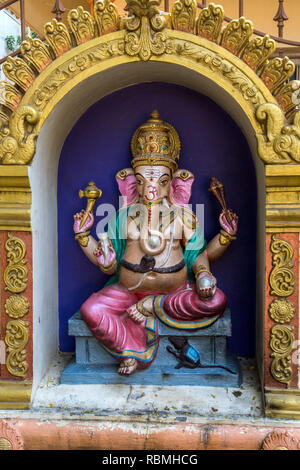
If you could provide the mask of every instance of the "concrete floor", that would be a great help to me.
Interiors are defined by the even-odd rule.
[[[59,376],[71,356],[61,354],[55,360],[39,387],[33,399],[31,412],[54,412],[62,415],[85,416],[133,416],[168,419],[185,422],[188,418],[233,419],[252,419],[257,420],[263,417],[262,398],[255,364],[254,360],[241,359],[244,380],[240,388],[181,386],[103,385],[59,385]]]

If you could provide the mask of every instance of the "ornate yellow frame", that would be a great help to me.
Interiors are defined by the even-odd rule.
[[[206,78],[230,95],[248,121],[257,139],[257,153],[264,164],[265,172],[266,203],[265,207],[266,233],[300,233],[300,114],[297,110],[300,81],[288,81],[293,74],[295,66],[288,58],[271,58],[276,48],[274,41],[268,37],[251,39],[254,25],[242,17],[223,27],[224,12],[222,7],[211,4],[196,16],[196,0],[177,0],[171,14],[159,11],[160,0],[128,0],[128,17],[121,18],[114,4],[107,0],[101,0],[96,3],[93,17],[81,7],[70,11],[68,15],[69,28],[55,20],[45,25],[45,40],[27,38],[21,45],[21,57],[9,58],[2,68],[9,81],[0,81],[0,230],[31,231],[30,221],[31,191],[28,175],[28,170],[34,156],[38,137],[43,125],[55,107],[70,91],[93,75],[99,74],[114,67],[143,61],[177,65]]]

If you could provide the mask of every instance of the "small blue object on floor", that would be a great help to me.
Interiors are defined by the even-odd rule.
[[[119,364],[100,344],[94,337],[82,319],[79,312],[72,316],[69,321],[69,335],[75,336],[76,348],[76,359],[65,368],[61,376],[61,384],[133,384],[178,386],[179,385],[231,387],[239,387],[242,383],[242,374],[238,359],[227,350],[226,343],[226,338],[231,336],[231,312],[227,308],[222,317],[210,327],[189,332],[172,328],[160,323],[158,329],[160,340],[157,356],[151,366],[145,370],[135,371],[132,375],[125,377],[117,373]],[[180,336],[185,337],[191,347],[188,353],[190,359],[196,361],[200,354],[201,365],[205,368],[188,368],[184,367],[176,368],[179,363],[177,358],[166,349],[174,349],[168,338],[175,338]]]

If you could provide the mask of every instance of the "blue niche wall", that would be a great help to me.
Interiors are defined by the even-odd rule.
[[[115,175],[120,169],[129,167],[131,158],[130,141],[135,129],[148,119],[154,107],[159,110],[161,118],[171,123],[179,133],[182,146],[179,168],[189,169],[195,176],[191,201],[193,205],[200,203],[204,204],[205,218],[205,235],[208,242],[219,230],[219,205],[208,190],[211,175],[216,176],[224,183],[229,206],[239,215],[239,231],[238,238],[221,258],[212,265],[212,270],[217,278],[218,286],[226,293],[231,310],[233,326],[229,349],[237,355],[251,357],[255,355],[256,257],[255,235],[256,231],[256,178],[252,158],[245,138],[232,118],[210,99],[189,89],[183,87],[161,83],[146,83],[129,87],[108,95],[88,109],[76,124],[66,139],[60,158],[58,177],[58,238],[60,350],[65,351],[74,351],[74,339],[68,336],[67,327],[68,320],[80,307],[86,298],[103,287],[109,278],[87,259],[74,239],[73,228],[73,214],[85,207],[86,200],[79,199],[77,190],[85,188],[88,182],[93,181],[103,190],[102,203],[112,203],[118,209],[119,195]],[[96,217],[92,235],[96,236],[94,230],[101,217]]]

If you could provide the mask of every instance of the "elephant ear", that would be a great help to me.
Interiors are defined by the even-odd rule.
[[[126,207],[132,204],[138,200],[138,194],[136,184],[136,178],[134,172],[132,168],[127,168],[119,171],[116,175],[116,180],[118,184],[119,190],[122,196],[123,200],[122,207]]]
[[[179,170],[174,173],[172,181],[171,190],[171,201],[176,204],[183,206],[188,204],[190,199],[191,195],[192,186],[194,181],[194,175],[187,170]]]

